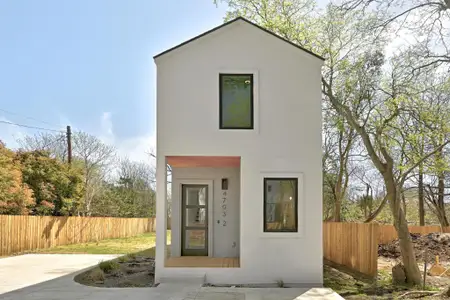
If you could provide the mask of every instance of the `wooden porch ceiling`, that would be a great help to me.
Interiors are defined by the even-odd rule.
[[[240,156],[167,156],[167,162],[170,166],[175,167],[240,167]]]

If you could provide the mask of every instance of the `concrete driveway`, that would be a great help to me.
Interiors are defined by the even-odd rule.
[[[69,274],[73,273],[94,265],[103,260],[109,260],[117,257],[117,255],[96,255],[74,254],[28,254],[0,259],[0,299],[2,294],[50,280]]]
[[[329,289],[320,289],[290,288],[286,289],[272,288],[220,288],[202,287],[198,284],[180,283],[163,283],[154,288],[98,288],[81,285],[73,280],[74,276],[84,269],[94,265],[103,260],[107,260],[117,257],[113,255],[86,255],[40,254],[38,255],[25,255],[0,259],[0,300],[7,300],[132,300],[272,300],[304,300],[308,299],[323,300],[327,299],[334,300],[344,299]]]

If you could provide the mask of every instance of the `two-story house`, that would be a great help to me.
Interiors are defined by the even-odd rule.
[[[322,189],[321,140],[321,74],[322,58],[242,18],[237,18],[153,57],[157,67],[157,161],[156,282],[178,278],[200,278],[206,282],[228,284],[273,283],[279,280],[307,285],[320,285],[322,281]],[[166,239],[168,196],[168,169],[170,165],[171,219],[171,242]]]

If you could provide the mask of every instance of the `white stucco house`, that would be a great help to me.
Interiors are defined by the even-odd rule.
[[[155,56],[157,75],[157,197],[155,282],[161,282],[182,278],[202,278],[206,282],[216,284],[272,284],[278,281],[307,285],[322,285],[322,185],[321,146],[321,76],[322,58],[240,17]],[[167,172],[170,165],[171,218],[167,218]],[[168,219],[171,223],[171,240],[165,237]]]

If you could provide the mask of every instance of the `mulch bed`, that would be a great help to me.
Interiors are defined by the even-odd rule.
[[[104,273],[97,267],[76,276],[75,281],[85,285],[100,287],[154,287],[154,258],[142,256],[138,256],[123,262],[117,261],[120,267],[117,269],[110,272]],[[100,271],[103,275],[103,278],[98,278],[101,276],[96,276]]]

